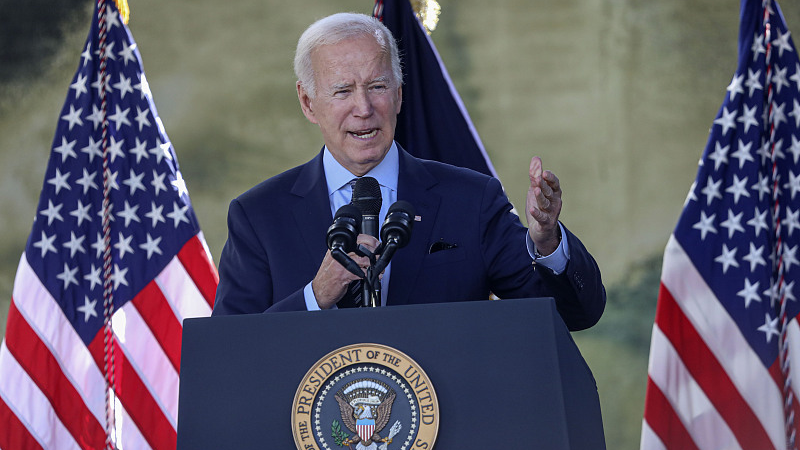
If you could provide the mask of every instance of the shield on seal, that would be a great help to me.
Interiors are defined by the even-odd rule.
[[[360,438],[364,441],[368,441],[373,435],[375,431],[375,420],[370,418],[371,419],[357,419],[356,424],[356,431]]]

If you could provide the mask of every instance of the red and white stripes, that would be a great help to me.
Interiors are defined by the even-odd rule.
[[[70,448],[95,449],[103,447],[105,440],[105,382],[102,368],[104,351],[102,328],[87,348],[77,334],[55,300],[44,287],[23,256],[16,276],[6,335],[0,350],[0,364],[4,369],[0,382],[0,418],[8,418],[12,429],[0,432],[0,449],[52,448]],[[210,315],[214,291],[209,289],[217,279],[216,271],[204,249],[202,234],[194,237],[160,274],[131,301],[115,311],[113,319],[113,337],[116,348],[114,393],[110,397],[115,403],[115,445],[121,449],[174,449],[176,444],[181,325],[184,318]],[[205,288],[197,285],[194,280],[204,280]]]
[[[741,334],[736,324],[705,283],[676,239],[671,237],[666,248],[658,306],[651,344],[648,384],[641,449],[675,448],[686,449],[786,449],[782,385],[779,366],[766,368]],[[787,332],[795,337],[799,332],[796,318],[792,318]],[[669,443],[662,442],[660,436],[669,436]]]

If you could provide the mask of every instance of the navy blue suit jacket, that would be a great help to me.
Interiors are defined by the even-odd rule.
[[[570,252],[567,270],[558,276],[541,265],[533,265],[525,244],[526,229],[515,214],[497,179],[469,170],[437,162],[418,159],[399,148],[398,200],[406,200],[413,205],[420,220],[415,222],[409,244],[394,255],[386,305],[456,301],[487,300],[490,292],[501,298],[553,297],[564,321],[572,331],[587,328],[597,322],[605,306],[605,292],[597,264],[576,236],[568,231],[563,238],[568,240]],[[309,162],[264,181],[231,202],[228,217],[229,236],[222,253],[219,266],[220,280],[215,299],[214,315],[306,310],[303,288],[314,278],[327,250],[326,233],[332,219],[321,153]],[[430,253],[431,245],[441,240],[456,247]]]

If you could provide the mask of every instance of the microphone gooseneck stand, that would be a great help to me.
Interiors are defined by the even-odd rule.
[[[385,220],[380,232],[381,243],[374,253],[359,245],[358,249],[369,258],[371,263],[366,275],[364,284],[364,299],[369,299],[368,305],[374,307],[381,306],[381,292],[380,275],[388,265],[396,251],[406,245],[409,240],[414,221],[415,211],[410,203],[401,200],[394,203],[389,209]]]
[[[376,307],[381,306],[381,289],[380,276],[389,264],[396,250],[405,246],[409,240],[415,214],[413,206],[409,203],[401,200],[396,202],[390,207],[383,225],[380,231],[381,243],[374,253],[360,244],[356,245],[357,236],[361,231],[359,220],[360,213],[357,207],[351,204],[342,206],[336,213],[333,224],[329,227],[327,235],[327,243],[333,258],[349,271],[362,279],[362,299],[365,306]],[[348,255],[350,251],[369,258],[370,264],[365,274],[361,267]]]

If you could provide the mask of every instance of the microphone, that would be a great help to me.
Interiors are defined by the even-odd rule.
[[[381,237],[383,248],[379,259],[372,269],[376,274],[380,274],[388,265],[396,250],[407,245],[409,241],[414,222],[415,210],[413,206],[407,201],[400,200],[394,203],[389,209],[385,220],[381,230]]]
[[[353,187],[351,203],[361,211],[361,232],[378,238],[379,232],[378,218],[382,203],[382,198],[379,184],[374,177],[361,177],[356,180]],[[362,284],[362,297],[366,305],[376,307],[380,305],[381,287],[372,266],[367,271],[366,281]],[[359,254],[370,257],[371,264],[375,264],[375,255],[359,245]]]
[[[353,252],[356,248],[357,236],[360,232],[359,219],[362,213],[358,208],[351,204],[347,204],[338,209],[334,218],[332,225],[328,228],[327,235],[327,244],[329,249],[334,250],[340,250],[346,253]]]
[[[413,206],[408,202],[403,200],[399,200],[390,207],[380,233],[382,242],[387,243],[395,242],[397,248],[401,248],[407,245],[414,222],[415,210]]]
[[[357,207],[347,204],[337,210],[333,223],[328,229],[327,236],[327,244],[331,252],[332,257],[350,272],[360,277],[364,276],[360,266],[348,256],[348,253],[355,251],[357,244],[357,237],[359,233],[359,218],[361,214]]]
[[[379,215],[382,204],[382,198],[379,184],[375,178],[371,177],[361,177],[356,180],[352,193],[352,199],[351,203],[357,207],[361,212],[362,216],[361,227],[361,232],[372,236],[378,239],[378,225]]]

